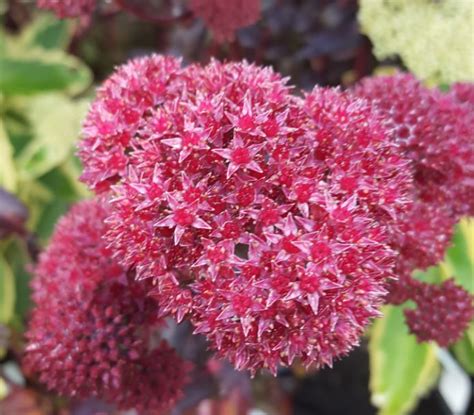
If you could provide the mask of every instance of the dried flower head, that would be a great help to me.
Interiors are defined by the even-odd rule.
[[[120,148],[125,162],[115,175],[114,193],[107,237],[117,257],[128,267],[136,267],[138,279],[151,279],[156,286],[153,292],[164,314],[172,314],[179,320],[189,317],[199,333],[204,333],[220,354],[229,358],[237,368],[255,370],[265,367],[275,372],[278,364],[289,365],[297,356],[307,365],[331,364],[333,358],[348,352],[358,341],[360,334],[383,300],[385,279],[392,274],[393,252],[388,246],[387,225],[396,226],[394,218],[406,206],[411,174],[396,145],[389,142],[379,117],[366,102],[334,90],[316,89],[304,100],[293,96],[281,77],[269,69],[243,63],[221,63],[214,61],[204,68],[193,66],[170,73],[174,78],[165,89],[171,98],[151,94],[148,105],[142,104],[131,121],[121,120],[122,129],[129,131],[126,141],[117,140],[99,127],[111,112],[101,110],[118,83],[125,89],[136,63],[132,62],[117,71],[102,89],[88,119],[86,141],[81,151],[87,170],[99,160],[109,160],[108,151]],[[155,57],[140,59],[138,67],[143,68],[164,58]],[[137,108],[125,99],[120,113]],[[177,84],[181,85],[180,93],[170,93]],[[102,180],[90,175],[92,186]]]
[[[441,347],[447,347],[458,341],[474,317],[474,297],[461,287],[455,284],[453,279],[449,279],[439,285],[429,284],[417,281],[412,284],[413,288],[411,298],[416,304],[416,309],[405,309],[406,320],[411,332],[416,335],[418,341],[436,341]]]
[[[76,17],[87,16],[92,14],[95,8],[96,4],[96,0],[37,0],[37,5],[39,8],[53,11],[60,19]]]
[[[212,31],[215,38],[218,42],[232,41],[235,36],[235,32],[239,29],[250,25],[258,21],[260,17],[261,0],[190,0],[190,7],[197,16],[203,19],[205,23]]]
[[[33,285],[34,290],[33,297],[36,303],[26,336],[28,341],[24,363],[26,370],[39,375],[39,379],[51,389],[63,395],[83,398],[97,396],[122,408],[153,409],[167,409],[179,397],[190,365],[183,361],[164,343],[150,350],[148,343],[148,337],[152,324],[156,323],[156,306],[152,300],[146,297],[146,291],[139,285],[118,265],[110,259],[110,253],[101,238],[105,228],[106,209],[98,201],[86,201],[78,204],[58,223],[50,245],[41,255]]]

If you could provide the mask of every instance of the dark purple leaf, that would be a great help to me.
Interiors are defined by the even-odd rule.
[[[14,196],[0,187],[0,239],[12,233],[17,233],[21,235],[25,234],[24,225],[28,217],[28,211],[25,205]]]

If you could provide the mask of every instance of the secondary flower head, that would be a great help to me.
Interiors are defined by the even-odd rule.
[[[113,260],[101,237],[105,229],[104,220],[106,216],[105,205],[96,201],[87,201],[77,205],[59,222],[48,248],[41,255],[33,285],[34,290],[33,297],[36,303],[26,336],[28,341],[24,363],[26,369],[39,375],[39,379],[51,389],[63,395],[82,398],[97,396],[121,408],[154,409],[167,409],[179,397],[190,365],[183,361],[164,343],[153,349],[148,348],[148,336],[153,325],[156,321],[156,304],[146,296],[146,291],[139,285]]]
[[[474,297],[461,287],[455,284],[453,279],[444,281],[441,285],[429,284],[417,281],[413,282],[412,300],[416,303],[416,309],[405,309],[406,320],[411,332],[416,335],[418,341],[436,341],[441,347],[447,347],[458,341],[474,317]]]
[[[216,40],[220,42],[231,41],[234,39],[236,30],[248,26],[258,21],[260,17],[261,0],[190,0],[190,7],[197,16],[203,19],[206,25],[211,29]]]
[[[392,132],[392,139],[396,141],[411,160],[415,170],[415,178],[419,198],[424,202],[431,202],[451,208],[454,214],[464,215],[469,208],[460,197],[467,186],[474,187],[472,158],[474,152],[471,139],[472,133],[472,120],[469,120],[469,110],[447,94],[442,94],[438,89],[428,89],[412,76],[407,74],[396,74],[398,75],[367,78],[361,81],[355,88],[355,94],[373,102],[387,120],[387,125]]]
[[[449,91],[449,95],[465,110],[467,134],[470,138],[471,147],[474,140],[474,83],[455,83]],[[474,180],[474,150],[470,152],[470,158],[466,161],[465,165],[468,172],[467,180],[471,180],[471,186],[464,186],[464,191],[460,196],[468,208],[467,208],[465,213],[469,216],[474,216],[474,187],[472,184],[472,180]]]
[[[466,195],[472,194],[474,187],[474,149],[472,145],[472,131],[473,123],[466,106],[460,104],[450,96],[435,89],[431,90],[425,87],[411,75],[398,74],[394,76],[377,77],[364,79],[354,89],[356,95],[371,100],[385,119],[393,141],[399,145],[401,149],[410,160],[414,172],[415,188],[412,207],[400,218],[402,222],[402,232],[394,241],[395,248],[401,253],[397,267],[399,273],[410,273],[415,268],[425,268],[441,260],[450,241],[453,227],[461,215],[470,213],[472,201]]]
[[[117,257],[128,267],[136,267],[138,279],[151,279],[155,285],[153,292],[164,314],[172,314],[179,320],[187,317],[221,354],[230,359],[237,368],[255,370],[265,367],[274,372],[279,364],[288,365],[297,357],[307,365],[322,366],[350,350],[383,300],[385,278],[391,275],[393,252],[387,245],[386,227],[407,203],[406,194],[410,184],[410,174],[396,146],[389,142],[379,117],[366,102],[334,90],[315,89],[305,100],[293,96],[284,79],[269,69],[243,63],[221,63],[214,61],[205,67],[192,66],[181,70],[175,81],[183,86],[179,95],[156,102],[151,94],[150,105],[142,105],[134,125],[138,126],[125,142],[116,141],[125,156],[126,166],[117,175],[107,237]],[[99,110],[108,96],[107,83],[94,106],[87,125],[98,144],[110,139],[97,128],[96,119],[103,120]],[[86,168],[94,163],[93,159],[107,157],[107,151],[96,153],[83,146],[82,155],[87,157]],[[121,83],[124,72],[133,68],[132,62],[111,77]],[[153,57],[140,61],[145,67],[159,58]]]
[[[59,18],[68,18],[75,17],[88,16],[93,13],[96,5],[96,0],[37,0],[37,6],[40,8],[53,11]]]

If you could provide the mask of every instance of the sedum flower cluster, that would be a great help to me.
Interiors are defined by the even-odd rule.
[[[124,407],[162,402],[168,407],[185,381],[187,366],[166,344],[150,350],[146,339],[149,325],[165,317],[191,321],[195,332],[204,335],[218,356],[229,359],[237,369],[277,371],[278,366],[289,366],[297,359],[308,367],[323,367],[354,348],[371,319],[378,316],[389,289],[392,300],[414,299],[419,308],[407,312],[408,324],[421,340],[440,339],[426,315],[436,308],[438,315],[457,316],[444,339],[454,339],[472,317],[472,297],[451,282],[438,287],[418,285],[410,277],[411,271],[438,262],[449,241],[452,226],[461,215],[472,212],[472,200],[464,196],[473,189],[470,102],[469,87],[461,86],[447,94],[425,88],[409,75],[368,79],[351,91],[317,87],[305,94],[296,95],[287,80],[272,70],[243,62],[182,66],[177,58],[155,55],[134,59],[121,67],[102,85],[85,121],[79,155],[85,168],[81,179],[105,202],[84,202],[63,219],[36,272],[35,299],[38,305],[30,327],[28,359],[46,384],[64,394],[98,394]],[[44,318],[43,299],[56,291],[57,311],[52,324]],[[76,367],[50,365],[54,356],[69,356],[81,364]],[[96,382],[83,385],[84,373],[93,368]],[[453,315],[445,298],[459,299]],[[126,384],[128,394],[117,396],[118,388]],[[85,347],[98,352],[84,354]],[[74,372],[74,380],[63,383]]]
[[[379,60],[399,55],[407,67],[420,78],[441,82],[450,83],[458,81],[474,81],[474,67],[472,37],[472,23],[474,19],[474,3],[470,0],[445,0],[441,1],[425,0],[361,0],[358,17],[363,32],[368,35],[374,45],[374,50]]]
[[[447,347],[459,340],[462,334],[468,327],[474,316],[474,309],[472,296],[466,290],[454,283],[453,279],[449,279],[439,285],[429,284],[414,280],[412,282],[411,298],[416,304],[416,308],[404,310],[407,324],[411,332],[417,336],[418,341],[436,341],[441,347]]]
[[[51,389],[61,394],[78,398],[99,397],[124,409],[133,408],[143,411],[149,409],[169,409],[180,396],[190,370],[190,363],[183,361],[166,342],[150,348],[150,336],[152,328],[157,324],[156,307],[152,299],[146,296],[146,290],[136,282],[131,274],[127,272],[111,258],[111,254],[101,237],[105,229],[104,221],[107,215],[105,204],[97,200],[82,202],[73,207],[69,213],[59,221],[49,246],[42,254],[35,270],[36,277],[33,281],[33,297],[35,304],[26,336],[28,341],[24,362],[27,372],[39,374],[39,379]]]
[[[354,89],[355,95],[370,100],[384,118],[386,127],[393,141],[397,143],[410,161],[414,177],[414,186],[411,205],[400,217],[402,234],[394,238],[392,245],[399,253],[396,265],[396,273],[399,279],[392,287],[389,300],[397,305],[410,299],[418,303],[418,310],[409,312],[409,327],[422,340],[438,340],[442,345],[459,339],[466,328],[473,313],[472,299],[467,293],[463,301],[458,304],[446,302],[446,298],[458,295],[449,293],[463,292],[461,288],[454,289],[454,282],[446,283],[438,288],[412,280],[411,275],[415,269],[425,269],[441,261],[450,243],[454,226],[462,216],[474,214],[474,160],[472,103],[473,87],[468,84],[456,84],[450,93],[444,94],[436,89],[428,89],[411,75],[398,74],[394,76],[363,79]],[[441,319],[449,328],[451,335],[445,336],[443,331],[436,333],[438,325],[431,325],[434,315],[432,302],[438,306],[444,302],[444,307],[439,308],[439,313],[454,316],[457,306],[465,318],[459,317],[459,324],[449,325],[446,319]]]
[[[285,80],[271,70],[244,63],[211,63],[205,67],[192,66],[182,69],[175,59],[154,56],[138,59],[122,67],[104,84],[87,118],[80,152],[85,168],[83,178],[96,192],[113,191],[107,239],[123,266],[136,269],[138,279],[152,279],[154,286],[151,292],[160,304],[162,313],[192,320],[197,333],[203,333],[220,354],[231,360],[237,368],[255,370],[264,367],[275,373],[278,365],[290,365],[297,356],[308,366],[330,364],[333,358],[350,351],[370,319],[378,315],[378,306],[383,302],[385,281],[391,274],[395,254],[389,246],[389,227],[397,227],[396,216],[405,208],[412,179],[405,160],[384,130],[382,120],[364,100],[354,98],[337,90],[316,88],[303,99],[293,95]]]

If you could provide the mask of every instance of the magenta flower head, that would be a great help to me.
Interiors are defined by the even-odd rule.
[[[474,119],[472,115],[473,95],[472,85],[458,84],[447,94],[426,88],[412,76],[399,74],[391,77],[367,78],[354,88],[357,95],[371,100],[385,118],[393,141],[397,143],[410,160],[414,172],[415,186],[412,205],[399,219],[401,233],[395,233],[392,245],[399,253],[395,271],[399,279],[390,285],[388,301],[397,305],[411,299],[417,304],[417,309],[406,310],[407,325],[420,341],[436,340],[442,347],[450,344],[459,338],[472,318],[472,296],[449,280],[439,286],[422,283],[410,277],[415,268],[425,269],[438,263],[443,257],[452,237],[453,227],[462,215],[473,213],[474,189],[474,150],[473,141]]]
[[[450,95],[463,109],[466,115],[466,124],[467,134],[470,140],[469,142],[472,148],[474,141],[474,83],[455,83],[450,91]],[[464,186],[464,193],[458,196],[462,197],[462,201],[467,207],[465,214],[469,216],[474,216],[474,185],[471,184],[474,179],[474,149],[469,154],[469,158],[466,159],[465,166],[466,169],[469,173],[465,181],[470,180],[470,184]]]
[[[354,89],[355,94],[370,100],[378,107],[392,132],[392,139],[397,142],[412,161],[418,197],[422,202],[445,206],[456,216],[469,213],[470,207],[464,196],[465,191],[471,191],[474,186],[474,149],[472,143],[473,118],[467,104],[461,105],[458,101],[469,100],[469,86],[458,85],[451,94],[442,94],[439,90],[426,88],[411,75],[399,74],[392,76],[376,77],[364,79]],[[455,91],[459,91],[459,99],[453,99],[453,95],[458,96]]]
[[[371,100],[385,118],[393,141],[397,143],[405,154],[411,161],[415,179],[414,204],[400,217],[402,233],[394,241],[394,246],[400,253],[397,265],[397,274],[408,277],[415,268],[426,268],[439,262],[451,240],[453,227],[461,215],[470,213],[473,201],[469,197],[474,192],[474,148],[472,144],[473,117],[469,115],[468,105],[459,103],[452,95],[443,94],[435,89],[431,90],[425,87],[411,75],[400,74],[396,76],[368,78],[362,81],[354,90],[356,95]]]
[[[470,106],[471,110],[474,106],[474,83],[463,83],[461,82],[453,84],[451,89],[449,93],[452,95],[457,102]],[[471,111],[470,116],[474,116]]]
[[[274,373],[279,365],[290,365],[297,357],[307,365],[321,366],[346,353],[356,344],[369,319],[378,315],[378,306],[383,302],[385,279],[390,276],[394,260],[387,228],[397,226],[393,218],[406,206],[412,178],[406,162],[387,136],[379,117],[366,102],[334,90],[315,89],[305,100],[293,96],[285,80],[271,70],[244,63],[221,63],[214,61],[205,67],[194,66],[165,72],[158,70],[142,71],[147,67],[160,67],[167,58],[154,56],[132,62],[119,69],[102,88],[86,123],[86,138],[80,153],[86,168],[86,181],[95,189],[99,183],[114,181],[107,238],[115,254],[125,266],[136,269],[138,279],[154,281],[153,296],[158,300],[162,314],[172,314],[179,321],[187,317],[222,356],[229,358],[238,369],[268,368]],[[105,103],[116,94],[125,97],[117,114],[135,111],[131,123],[123,119],[110,125],[128,132],[123,141],[101,127],[105,119],[114,119]],[[158,91],[147,89],[149,100],[127,100],[136,80],[145,85],[147,75],[159,79],[165,75],[172,78]],[[117,169],[95,169],[101,162],[110,167],[111,153],[119,150],[124,163]],[[172,89],[179,84],[179,93]]]
[[[60,19],[66,18],[88,16],[92,14],[95,8],[96,4],[96,0],[37,0],[37,5],[39,8],[53,11]]]
[[[167,409],[178,399],[190,368],[165,342],[154,348],[149,348],[149,334],[156,321],[156,306],[152,300],[146,297],[146,292],[113,260],[101,237],[105,229],[104,220],[106,216],[105,205],[97,201],[87,201],[75,205],[67,215],[59,221],[49,246],[41,255],[33,284],[35,304],[27,334],[28,343],[23,365],[31,373],[35,373],[48,388],[62,395],[82,398],[96,396],[121,408],[154,409]]]

